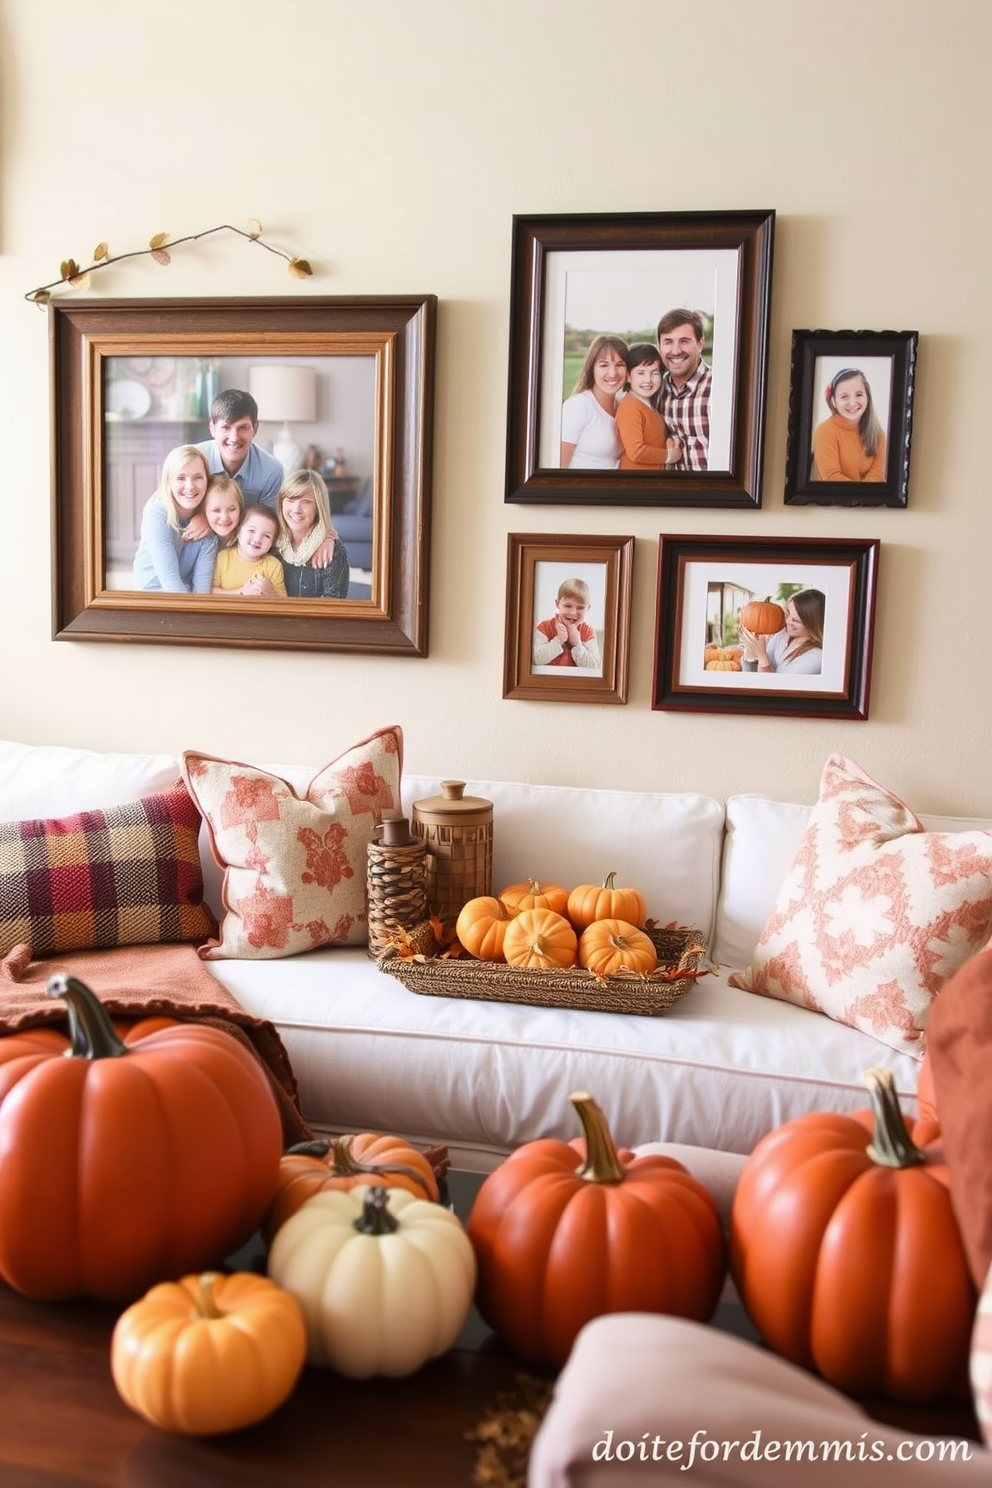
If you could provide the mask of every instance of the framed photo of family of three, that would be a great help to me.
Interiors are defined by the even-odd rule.
[[[520,216],[514,217],[510,298],[510,350],[505,501],[518,503],[733,508],[759,507],[769,320],[774,211]]]

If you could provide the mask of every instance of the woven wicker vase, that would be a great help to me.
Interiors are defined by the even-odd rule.
[[[411,827],[427,846],[427,896],[430,910],[445,921],[453,921],[468,899],[492,893],[493,805],[485,798],[464,795],[465,781],[441,781],[442,794],[414,802]]]
[[[407,818],[386,818],[368,847],[367,880],[369,955],[376,959],[390,945],[395,944],[400,931],[411,931],[427,915],[427,855],[425,842],[410,833]]]

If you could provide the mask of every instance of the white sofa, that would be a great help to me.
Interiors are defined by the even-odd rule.
[[[919,1061],[818,1013],[732,988],[727,975],[747,964],[805,828],[810,808],[742,793],[723,803],[704,795],[591,790],[474,780],[467,788],[494,803],[494,889],[535,876],[573,886],[616,870],[619,883],[639,886],[655,920],[695,926],[705,935],[716,970],[664,1015],[634,1016],[418,995],[382,972],[361,948],[334,948],[285,959],[209,961],[207,967],[247,1010],[276,1024],[293,1063],[305,1117],[318,1131],[389,1130],[423,1143],[446,1143],[455,1165],[486,1170],[519,1143],[541,1136],[573,1137],[578,1132],[567,1095],[578,1088],[594,1094],[623,1146],[663,1141],[747,1154],[765,1132],[810,1109],[851,1110],[865,1105],[864,1073],[872,1064],[891,1067],[906,1109],[912,1111]],[[0,741],[0,820],[48,817],[119,804],[170,785],[178,777],[177,759],[166,754],[112,754]],[[439,778],[404,775],[403,804],[439,793]],[[220,910],[220,877],[202,832],[201,849],[208,900]],[[299,790],[315,771],[309,767],[273,765]],[[991,823],[927,817],[924,825],[949,831]]]

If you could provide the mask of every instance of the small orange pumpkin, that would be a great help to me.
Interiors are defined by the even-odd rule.
[[[512,913],[539,908],[551,910],[563,916],[566,912],[568,891],[560,885],[545,883],[531,879],[526,882],[511,885],[500,892],[499,897]]]
[[[427,1158],[400,1137],[373,1133],[362,1134],[302,1143],[284,1153],[280,1162],[275,1195],[261,1227],[261,1234],[266,1243],[270,1243],[276,1232],[305,1202],[319,1192],[327,1190],[346,1191],[359,1186],[385,1185],[406,1190],[419,1199],[437,1202],[439,1193],[436,1177]]]
[[[657,965],[657,952],[654,943],[646,933],[632,924],[619,918],[596,920],[583,931],[578,944],[578,962],[598,977],[614,976],[621,972],[630,972],[640,975],[650,975]]]
[[[636,926],[643,925],[647,916],[646,901],[637,888],[616,888],[615,871],[608,874],[602,885],[581,884],[572,890],[567,899],[567,917],[578,930],[582,931],[595,921],[614,918],[625,920]]]
[[[577,952],[577,937],[574,929],[565,916],[547,908],[532,908],[523,910],[510,921],[505,931],[503,949],[506,963],[518,967],[540,969],[566,968],[574,965]]]
[[[785,626],[785,614],[781,605],[769,599],[765,601],[752,601],[742,608],[740,616],[740,624],[746,629],[756,634],[766,635],[775,634]]]
[[[456,922],[456,937],[469,956],[488,961],[503,961],[503,943],[506,929],[513,915],[501,899],[493,896],[477,896],[466,903],[459,912]]]
[[[739,672],[743,670],[739,661],[727,659],[706,662],[705,671]]]

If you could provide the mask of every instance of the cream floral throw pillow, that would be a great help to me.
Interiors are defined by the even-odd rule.
[[[259,768],[188,751],[182,757],[183,777],[207,825],[215,858],[224,869],[224,914],[219,938],[199,948],[203,959],[286,957],[327,944],[366,944],[367,940],[367,844],[384,811],[401,808],[402,732],[397,726],[381,730],[320,770],[301,796],[282,778]]]
[[[970,830],[953,833],[927,832],[906,805],[842,755],[828,758],[806,834],[761,936],[750,967],[731,976],[731,985],[817,1010],[838,1021],[860,1029],[896,1049],[922,1057],[928,1008],[946,980],[988,941],[992,925],[992,831]]]

